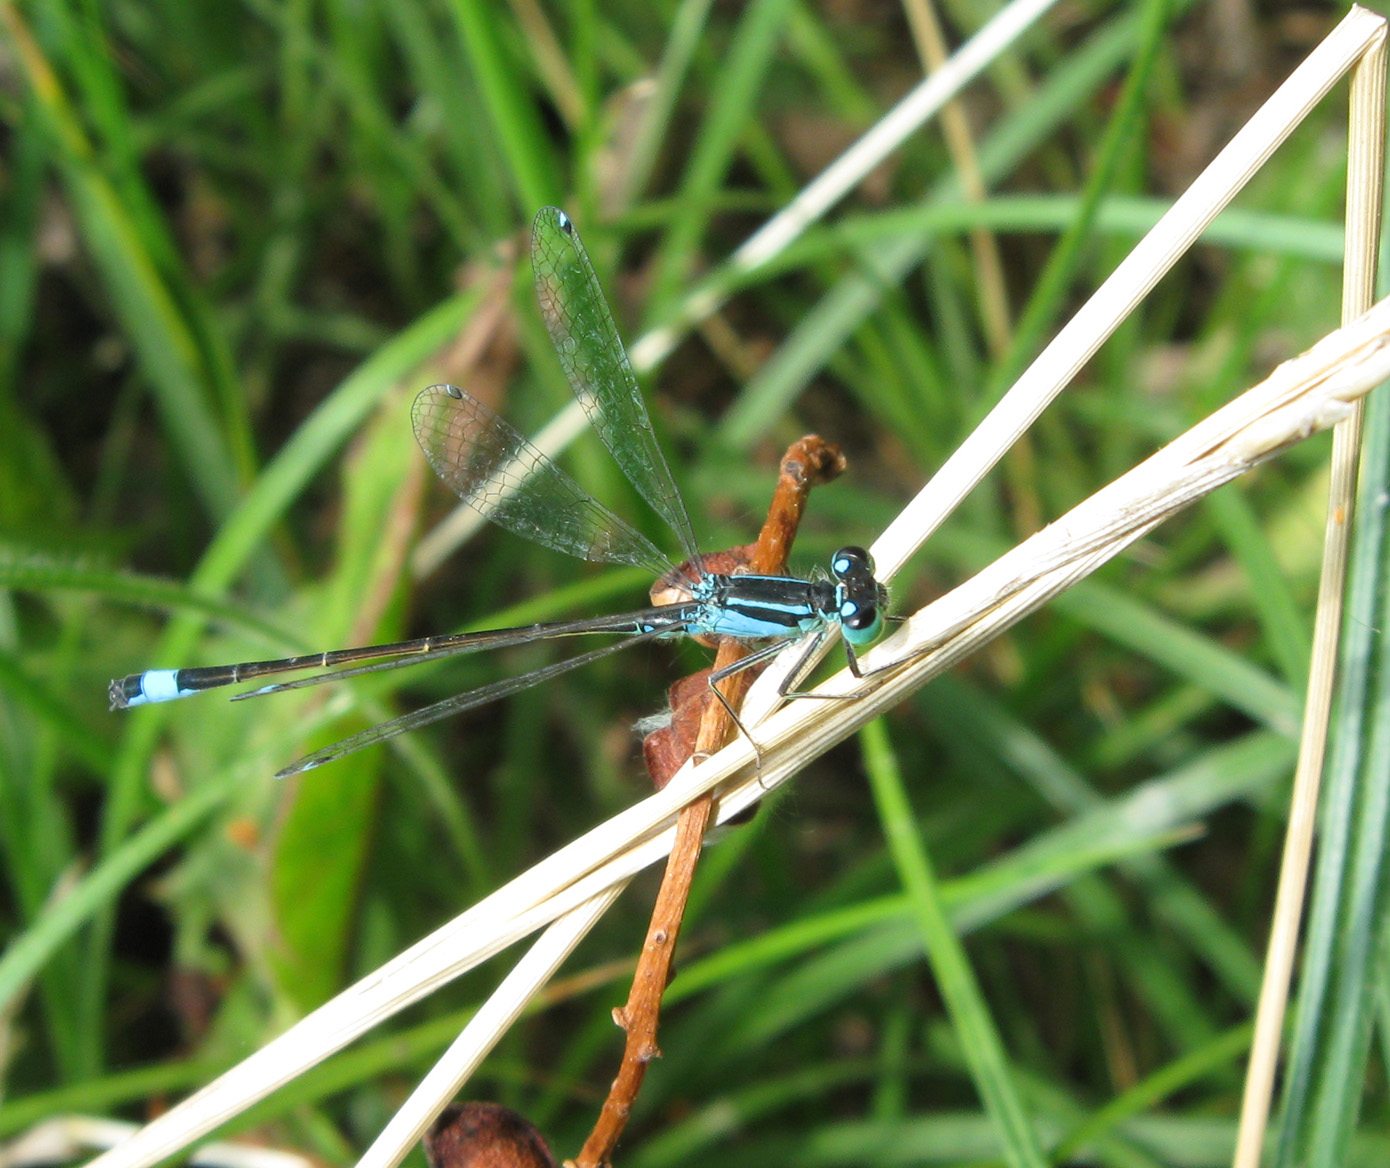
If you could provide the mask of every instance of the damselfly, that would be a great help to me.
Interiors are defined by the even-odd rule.
[[[864,548],[844,546],[831,558],[829,579],[705,572],[690,521],[658,444],[631,367],[586,251],[568,215],[546,207],[534,219],[531,260],[542,314],[568,380],[597,433],[634,487],[675,532],[686,560],[678,569],[646,537],[605,507],[514,429],[459,387],[434,385],[418,395],[411,410],[416,438],[437,475],[468,504],[502,527],[543,545],[590,560],[635,565],[680,583],[684,599],[616,615],[419,639],[249,663],[174,670],[150,670],[110,682],[112,709],[165,701],[264,676],[318,669],[326,672],[237,694],[235,701],[448,656],[554,638],[590,634],[615,634],[622,639],[574,657],[437,702],[356,734],[307,756],[278,773],[282,777],[304,771],[443,717],[491,702],[634,644],[682,634],[769,642],[709,682],[718,697],[721,678],[779,652],[789,640],[811,632],[812,641],[780,688],[788,697],[825,637],[839,631],[852,671],[859,674],[855,648],[871,643],[882,632],[887,595]]]

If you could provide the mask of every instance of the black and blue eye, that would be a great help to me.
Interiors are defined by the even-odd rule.
[[[852,601],[845,601],[840,607],[840,621],[843,638],[853,645],[859,646],[871,644],[880,636],[884,626],[884,620],[881,610],[875,605],[862,604]]]
[[[872,575],[874,567],[872,558],[866,549],[853,545],[841,548],[831,559],[831,571],[839,580],[851,575],[862,573]]]

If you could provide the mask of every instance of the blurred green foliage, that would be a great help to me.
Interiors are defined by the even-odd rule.
[[[435,379],[462,380],[529,432],[568,397],[534,310],[522,233],[539,203],[561,203],[581,226],[625,336],[677,317],[688,292],[922,76],[903,11],[877,4],[580,3],[39,0],[0,7],[0,875],[0,1136],[62,1111],[144,1116],[152,1101],[183,1094],[533,861],[643,794],[631,726],[701,654],[659,646],[280,785],[268,776],[302,753],[377,719],[533,664],[533,651],[387,675],[327,701],[317,690],[234,706],[216,697],[117,715],[105,710],[106,679],[153,665],[206,664],[631,605],[646,585],[486,532],[423,580],[410,572],[410,547],[451,502],[424,469],[407,425],[410,396]],[[1208,1165],[1228,1162],[1284,821],[1316,589],[1328,442],[1316,440],[1226,489],[800,777],[792,795],[706,855],[661,1044],[622,1156],[631,1165],[1041,1162]],[[1060,6],[967,93],[988,200],[968,201],[935,123],[910,140],[646,378],[653,412],[706,547],[751,539],[785,443],[811,428],[845,445],[852,471],[815,497],[795,562],[808,567],[844,541],[870,543],[1031,355],[1336,18],[1328,6],[1246,8],[1233,34],[1219,5]],[[902,612],[959,581],[1338,323],[1345,110],[1327,102],[894,585]],[[518,1025],[468,1088],[521,1109],[572,1155],[617,1064],[621,964],[638,946],[653,883],[639,880],[571,962],[604,973]],[[486,967],[255,1109],[261,1138],[350,1163],[500,973]],[[1361,1130],[1344,1163],[1384,1163],[1390,1151],[1383,1049],[1390,999],[1379,981],[1325,1008],[1361,1025],[1359,1073],[1321,1097]],[[1003,345],[987,343],[977,228],[995,234],[1010,308]],[[1329,937],[1383,972],[1378,901],[1350,904]],[[633,517],[641,508],[602,453],[581,441],[570,465],[592,491]],[[959,1],[946,10],[957,43],[984,15]],[[1338,797],[1357,823],[1378,815],[1352,788]]]

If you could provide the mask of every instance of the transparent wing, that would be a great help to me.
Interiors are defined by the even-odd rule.
[[[636,489],[677,534],[687,560],[698,565],[699,553],[690,520],[655,436],[639,387],[590,261],[570,218],[562,211],[552,207],[541,209],[533,223],[532,260],[539,302],[550,336],[571,386],[595,430]]]
[[[411,410],[416,439],[439,478],[485,518],[529,540],[587,560],[637,565],[658,576],[671,569],[670,561],[647,538],[600,503],[509,424],[464,391],[454,386],[434,385],[418,394]]]
[[[454,714],[490,703],[611,654],[663,635],[661,630],[640,634],[559,662],[443,700],[358,733],[304,757],[277,773],[275,778],[283,778],[322,766],[345,755]]]

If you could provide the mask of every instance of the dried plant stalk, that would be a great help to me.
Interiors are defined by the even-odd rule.
[[[662,997],[669,982],[675,950],[696,865],[717,806],[714,792],[706,792],[683,807],[677,820],[673,844],[626,1005],[615,1012],[615,1020],[627,1033],[622,1063],[592,1131],[574,1162],[577,1168],[596,1168],[607,1163],[621,1136],[651,1060],[659,1056],[657,1030]],[[751,553],[748,569],[755,574],[778,575],[785,573],[788,557],[811,489],[840,475],[846,463],[838,448],[811,434],[793,444],[781,460],[777,486],[764,524]],[[733,728],[728,708],[721,701],[707,701],[696,740],[694,758],[709,756],[725,742]],[[754,675],[741,671],[717,683],[729,706],[738,707]],[[719,647],[714,666],[716,673],[735,664],[750,651],[745,644],[728,639]]]
[[[359,1160],[359,1168],[393,1168],[419,1140],[481,1062],[582,939],[623,891],[627,882],[622,880],[560,917],[544,931],[428,1073]]]
[[[1233,1168],[1258,1168],[1271,1105],[1285,1021],[1289,985],[1301,926],[1331,710],[1351,535],[1363,410],[1360,402],[1334,432],[1331,480],[1307,694],[1289,816],[1238,1130]],[[1380,237],[1386,130],[1386,52],[1383,26],[1380,38],[1355,67],[1351,88],[1343,315],[1345,322],[1369,307],[1373,299]]]

